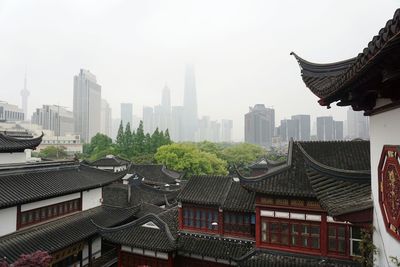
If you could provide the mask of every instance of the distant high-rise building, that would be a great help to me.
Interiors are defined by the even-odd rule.
[[[232,120],[224,119],[222,120],[221,121],[221,141],[224,142],[231,142],[232,140],[232,134],[233,122]]]
[[[40,125],[44,129],[53,131],[55,136],[63,136],[69,134],[74,134],[74,125],[73,112],[69,111],[63,107],[56,105],[43,105],[42,108],[37,108],[35,112],[34,112],[30,121],[34,124]]]
[[[172,116],[171,124],[170,135],[172,140],[176,142],[179,142],[184,140],[184,107],[182,106],[173,106],[171,112],[171,118]]]
[[[317,140],[323,141],[338,140],[343,140],[343,121],[335,121],[332,116],[324,116],[322,117],[317,117]]]
[[[151,107],[143,107],[143,120],[144,132],[152,134],[154,131],[154,117],[153,108]]]
[[[100,131],[101,127],[101,86],[97,83],[96,76],[87,70],[81,69],[79,75],[74,76],[74,90],[73,103],[74,125],[75,133],[80,135],[83,142],[90,142],[90,139]]]
[[[185,70],[184,93],[184,104],[183,102],[184,110],[184,141],[194,141],[196,132],[198,127],[198,117],[197,102],[197,98],[195,78],[195,74],[193,65],[187,65]]]
[[[30,93],[27,89],[27,76],[25,72],[24,83],[24,87],[21,91],[22,108],[24,113],[24,119],[27,120],[28,118],[28,98],[30,94]]]
[[[281,140],[286,142],[290,140],[292,138],[295,140],[299,140],[299,135],[300,137],[299,130],[300,126],[298,125],[300,124],[299,120],[291,119],[283,119],[285,120],[281,120],[281,124],[279,128],[279,135],[281,139]]]
[[[326,141],[333,140],[334,138],[334,121],[332,116],[324,116],[322,117],[317,117],[317,139],[321,141]]]
[[[114,118],[116,119],[112,119],[112,132],[110,137],[114,140],[116,140],[116,139],[118,132],[121,121],[121,119],[119,118]]]
[[[0,101],[0,121],[23,121],[24,119],[24,111],[21,109],[16,105],[10,104],[4,101]]]
[[[298,122],[298,140],[303,141],[309,141],[310,139],[311,132],[310,121],[310,115],[293,115],[292,118],[292,120],[297,120]]]
[[[159,126],[160,130],[164,130],[171,128],[171,101],[170,90],[166,85],[163,89],[162,93],[162,97],[161,104],[162,112],[160,118],[160,122]]]
[[[106,100],[104,99],[102,99],[101,114],[101,132],[109,137],[113,136],[112,135],[112,111],[110,106]]]
[[[343,140],[343,121],[334,121],[334,140]]]
[[[121,119],[124,127],[129,123],[132,129],[133,119],[133,104],[131,103],[121,103]]]
[[[254,108],[250,107],[249,111],[245,116],[245,142],[256,144],[266,147],[270,147],[272,144],[272,138],[274,134],[275,128],[275,113],[274,109],[270,108],[266,108],[264,104],[257,104],[253,107]]]
[[[347,112],[347,138],[351,139],[360,138],[365,139],[369,139],[369,122],[368,117],[363,115],[363,112],[359,111],[360,112],[353,111],[351,107],[350,107]]]

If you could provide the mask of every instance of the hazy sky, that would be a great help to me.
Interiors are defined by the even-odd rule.
[[[0,99],[20,105],[19,93],[22,88],[25,66],[28,71],[28,88],[31,93],[29,104],[30,112],[43,104],[60,104],[72,108],[73,77],[82,68],[88,69],[97,76],[98,83],[102,85],[102,95],[112,106],[114,119],[120,116],[119,102],[133,102],[135,115],[142,116],[142,107],[159,104],[161,100],[161,91],[166,83],[171,89],[172,105],[181,105],[183,101],[183,83],[185,62],[194,63],[196,72],[199,115],[209,115],[214,119],[234,119],[234,140],[243,139],[243,117],[249,107],[259,102],[275,108],[277,122],[294,114],[331,115],[344,121],[346,108],[333,107],[329,111],[317,104],[317,98],[308,91],[301,80],[299,68],[295,59],[288,54],[293,51],[308,60],[322,63],[341,60],[356,56],[392,17],[400,1],[386,0],[312,0],[274,1],[228,0],[168,1],[164,0],[120,1],[102,0],[30,1],[0,0]]]

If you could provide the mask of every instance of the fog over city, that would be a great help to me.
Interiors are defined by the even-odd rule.
[[[299,75],[300,70],[296,60],[288,54],[293,51],[303,58],[316,62],[332,62],[346,59],[358,54],[393,14],[400,1],[337,1],[235,1],[231,0],[217,1],[98,1],[8,1],[0,0],[0,99],[20,105],[20,91],[24,85],[24,76],[27,69],[27,85],[30,92],[29,103],[29,114],[44,104],[59,104],[72,110],[73,92],[73,78],[82,67],[95,74],[98,82],[102,87],[101,94],[110,104],[115,118],[120,117],[120,102],[133,102],[135,116],[142,117],[142,107],[160,104],[162,88],[167,84],[171,91],[172,105],[182,105],[185,64],[190,63],[194,65],[195,71],[199,117],[207,115],[216,120],[233,119],[233,138],[236,142],[244,139],[244,116],[250,106],[260,103],[275,108],[276,122],[296,114],[312,114],[312,122],[318,115],[333,115],[335,119],[345,120],[346,109],[333,106],[329,111],[316,103],[318,99],[306,88]]]

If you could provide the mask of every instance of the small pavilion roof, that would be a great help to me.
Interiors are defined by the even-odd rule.
[[[21,137],[19,138],[8,135],[4,132],[0,132],[0,153],[22,152],[26,149],[36,149],[37,146],[42,142],[43,134],[38,137],[34,138],[23,138]]]

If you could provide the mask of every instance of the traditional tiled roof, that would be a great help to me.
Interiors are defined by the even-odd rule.
[[[154,214],[148,214],[134,221],[119,227],[111,228],[105,228],[101,229],[101,234],[104,239],[114,243],[133,247],[153,250],[167,252],[174,251],[176,248],[176,244],[175,239],[171,232],[167,223],[163,221],[160,217]]]
[[[175,206],[171,208],[158,214],[158,217],[162,220],[167,224],[172,235],[175,239],[177,238],[178,228],[178,208],[179,207]]]
[[[156,214],[156,215],[166,210],[158,206],[153,204],[147,203],[143,202],[145,203],[141,203],[138,208],[139,209],[137,213],[136,212],[136,217],[138,217],[139,218],[151,213],[152,214]]]
[[[145,184],[141,183],[139,184],[132,185],[131,204],[136,205],[144,202],[156,205],[166,205],[166,202],[173,203],[176,199],[181,190],[165,190],[157,189]]]
[[[126,160],[116,156],[108,157],[108,156],[97,160],[90,163],[88,163],[92,166],[101,167],[116,167],[126,165],[128,165],[130,162]]]
[[[230,187],[229,192],[222,206],[222,208],[225,210],[243,212],[255,212],[255,192],[248,190],[241,186],[239,182],[233,181]]]
[[[344,141],[340,142],[300,142],[298,147],[303,151],[306,164],[306,171],[313,189],[323,208],[332,216],[336,216],[372,208],[373,204],[371,197],[371,177],[369,161],[369,156],[370,144],[366,141]],[[321,151],[317,152],[318,143],[321,147]],[[337,155],[337,161],[334,160],[334,155]]]
[[[20,152],[24,152],[25,149],[36,149],[36,148],[42,141],[43,133],[41,136],[34,138],[16,138],[0,132],[0,153]]]
[[[308,179],[304,166],[304,160],[302,156],[302,152],[298,148],[297,144],[292,141],[289,143],[288,154],[288,158],[285,164],[270,169],[267,173],[254,177],[244,177],[238,172],[239,177],[242,185],[249,190],[260,193],[277,196],[290,196],[314,198],[315,194]]]
[[[250,165],[249,164],[249,168],[254,169],[267,169],[279,166],[285,164],[285,162],[283,161],[273,161],[263,157],[259,159]]]
[[[183,255],[187,254],[196,255],[221,259],[230,260],[241,257],[248,253],[253,247],[253,242],[234,239],[223,238],[215,237],[216,236],[197,235],[182,233],[180,233],[178,237],[178,253]]]
[[[275,251],[265,250],[254,250],[249,253],[239,260],[238,266],[243,267],[361,267],[361,264],[355,261],[351,261],[334,259],[330,259],[322,257],[316,256],[309,256]]]
[[[228,176],[192,176],[188,182],[179,195],[177,199],[182,202],[196,204],[202,204],[211,205],[222,206],[225,200],[232,182],[232,178]]]
[[[386,58],[390,59],[399,54],[400,22],[400,9],[397,9],[393,17],[379,32],[378,35],[374,36],[365,49],[355,57],[344,61],[327,64],[318,64],[309,62],[292,53],[296,58],[301,68],[302,77],[304,82],[316,96],[320,98],[319,102],[321,105],[328,106],[333,102],[340,100],[342,101],[337,105],[352,105],[354,110],[364,110],[368,111],[374,107],[378,93],[386,93],[384,86],[374,86],[377,88],[371,88],[371,86],[366,86],[367,83],[374,84],[381,82],[391,82],[393,72],[385,73],[384,68],[389,65],[389,70],[398,70],[398,62],[391,60],[382,60]]]
[[[36,201],[53,197],[96,188],[109,184],[121,178],[123,174],[116,174],[77,164],[74,162],[51,162],[47,164],[31,164],[20,166],[16,166],[0,169],[0,208],[3,208],[20,204]]]
[[[114,226],[124,222],[132,217],[136,211],[135,209],[124,209],[112,207],[101,206],[92,209],[74,214],[46,223],[24,229],[2,237],[0,237],[0,258],[6,257],[9,262],[12,262],[22,254],[28,254],[40,250],[52,253],[83,240],[98,233],[98,228],[91,222],[108,227]]]
[[[298,142],[301,146],[310,157],[316,160],[320,163],[330,167],[345,170],[370,170],[370,141],[311,141],[309,142]]]
[[[176,183],[176,180],[182,178],[183,174],[170,170],[168,170],[165,166],[158,164],[132,164],[130,168],[129,173],[135,173],[142,177],[145,183],[154,184],[172,184]]]

